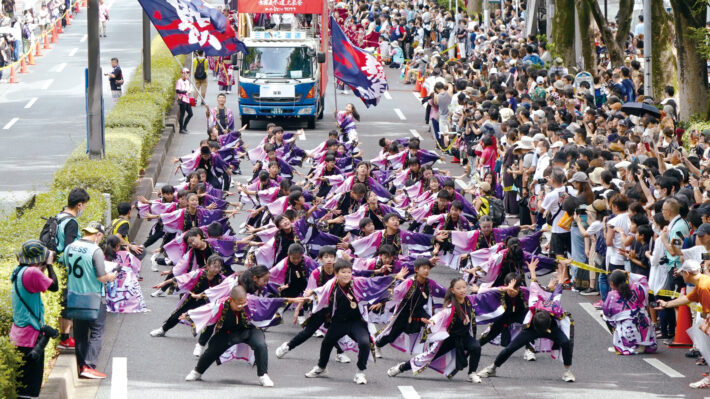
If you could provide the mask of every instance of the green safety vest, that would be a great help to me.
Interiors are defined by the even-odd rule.
[[[93,262],[93,254],[100,249],[97,244],[84,240],[76,240],[66,248],[62,255],[63,263],[67,269],[67,289],[80,294],[95,293],[103,294],[104,290],[104,285],[97,278]]]
[[[24,273],[30,266],[26,266],[17,272],[16,281],[11,283],[12,322],[19,327],[25,327],[30,325],[36,330],[40,330],[44,322],[44,309],[40,292],[34,293],[27,291],[23,284],[22,280]],[[21,297],[30,308],[29,311],[20,298]]]

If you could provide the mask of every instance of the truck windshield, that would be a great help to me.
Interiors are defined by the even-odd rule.
[[[243,58],[241,72],[243,77],[252,78],[289,78],[293,79],[312,78],[312,61],[313,57],[309,57],[305,47],[251,47]]]

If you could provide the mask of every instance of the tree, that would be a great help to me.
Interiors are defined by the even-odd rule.
[[[702,44],[698,39],[698,35],[694,34],[705,27],[705,9],[707,5],[707,0],[670,0],[673,12],[673,23],[675,27],[675,45],[677,52],[678,67],[677,69],[679,92],[680,118],[686,120],[693,116],[699,116],[706,120],[710,115],[708,108],[708,81],[706,60],[698,49],[702,49]]]
[[[631,17],[633,9],[634,0],[619,0],[619,9],[616,17],[617,25],[617,30],[615,35],[611,30],[597,0],[584,0],[589,6],[593,17],[600,30],[602,38],[606,46],[612,66],[619,66],[623,64],[625,44],[629,35],[631,24]]]
[[[662,99],[664,95],[663,91],[666,85],[677,87],[676,66],[676,57],[673,46],[674,35],[672,18],[666,10],[662,2],[656,1],[652,1],[652,22],[651,26],[652,32],[652,52],[651,57],[652,71],[653,97],[658,100]]]
[[[578,25],[581,39],[581,50],[584,61],[584,67],[594,75],[596,75],[596,67],[597,63],[596,58],[596,54],[594,50],[594,36],[593,31],[591,28],[591,11],[588,3],[584,0],[574,0],[577,8]]]
[[[483,9],[483,0],[469,0],[467,3],[466,10],[469,16],[472,16],[477,15],[481,13]]]
[[[574,10],[575,0],[556,0],[555,5],[554,14],[552,24],[551,40],[566,65],[571,66],[576,64],[575,59],[574,44],[575,22],[576,24]]]

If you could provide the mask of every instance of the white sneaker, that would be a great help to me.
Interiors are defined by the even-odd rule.
[[[279,346],[276,350],[275,353],[278,359],[279,358],[284,358],[282,357],[290,351],[290,349],[287,342],[285,342]]]
[[[523,359],[527,361],[536,361],[536,356],[534,352],[529,349],[525,349]]]
[[[164,297],[167,295],[166,292],[161,290],[162,289],[158,289],[149,295],[152,297]]]
[[[367,381],[365,376],[363,372],[362,371],[358,371],[355,375],[353,381],[357,384],[367,384]]]
[[[201,376],[202,374],[195,371],[196,370],[191,370],[191,372],[185,377],[185,381],[194,381],[201,380]]]
[[[710,387],[710,377],[704,377],[704,378],[696,382],[691,383],[690,382],[689,387],[693,389],[704,389]]]
[[[320,367],[316,366],[304,375],[307,378],[315,378],[325,376],[327,373],[327,369],[321,369]]]
[[[320,330],[321,329],[315,331],[317,332],[314,333],[314,337],[321,338],[322,338],[326,335]]]
[[[617,352],[615,348],[613,347],[608,347],[608,352],[616,354]]]
[[[201,345],[198,343],[197,342],[193,351],[193,356],[197,357],[199,358],[204,352],[206,348],[206,346]]]
[[[159,271],[159,267],[156,260],[159,254],[157,253],[156,253],[152,255],[150,259],[151,263],[151,270],[155,272],[157,272]]]
[[[264,387],[273,387],[274,385],[273,381],[272,381],[268,375],[269,374],[265,374],[259,377],[258,377],[260,385],[261,385]]]
[[[166,257],[165,260],[166,265],[169,266],[173,264],[173,262],[169,259],[171,258]]]
[[[479,384],[483,382],[482,381],[480,377],[475,373],[477,372],[473,372],[469,374],[467,380],[473,383]]]
[[[164,337],[166,333],[161,326],[160,328],[152,330],[150,333],[150,336],[153,337]]]
[[[298,317],[297,321],[299,325],[301,325],[305,322],[306,318],[305,316],[298,316]]]
[[[375,358],[382,358],[381,348],[375,346],[374,352],[375,354]]]
[[[563,375],[562,378],[563,381],[568,382],[575,382],[575,377],[568,368]]]
[[[490,365],[485,368],[476,374],[480,377],[483,378],[491,377],[496,375],[496,370],[493,365]]]
[[[343,363],[350,363],[351,361],[351,360],[348,356],[343,353],[338,353],[340,354],[336,354],[336,359],[335,357],[336,362]]]
[[[400,363],[392,367],[387,370],[387,375],[390,377],[394,377],[398,375],[402,372],[400,368],[404,363]]]

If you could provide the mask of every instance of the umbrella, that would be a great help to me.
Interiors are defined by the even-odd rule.
[[[623,104],[621,111],[626,113],[632,115],[642,116],[646,114],[649,114],[657,118],[661,118],[661,113],[659,109],[652,105],[651,104],[635,102],[628,102]]]

